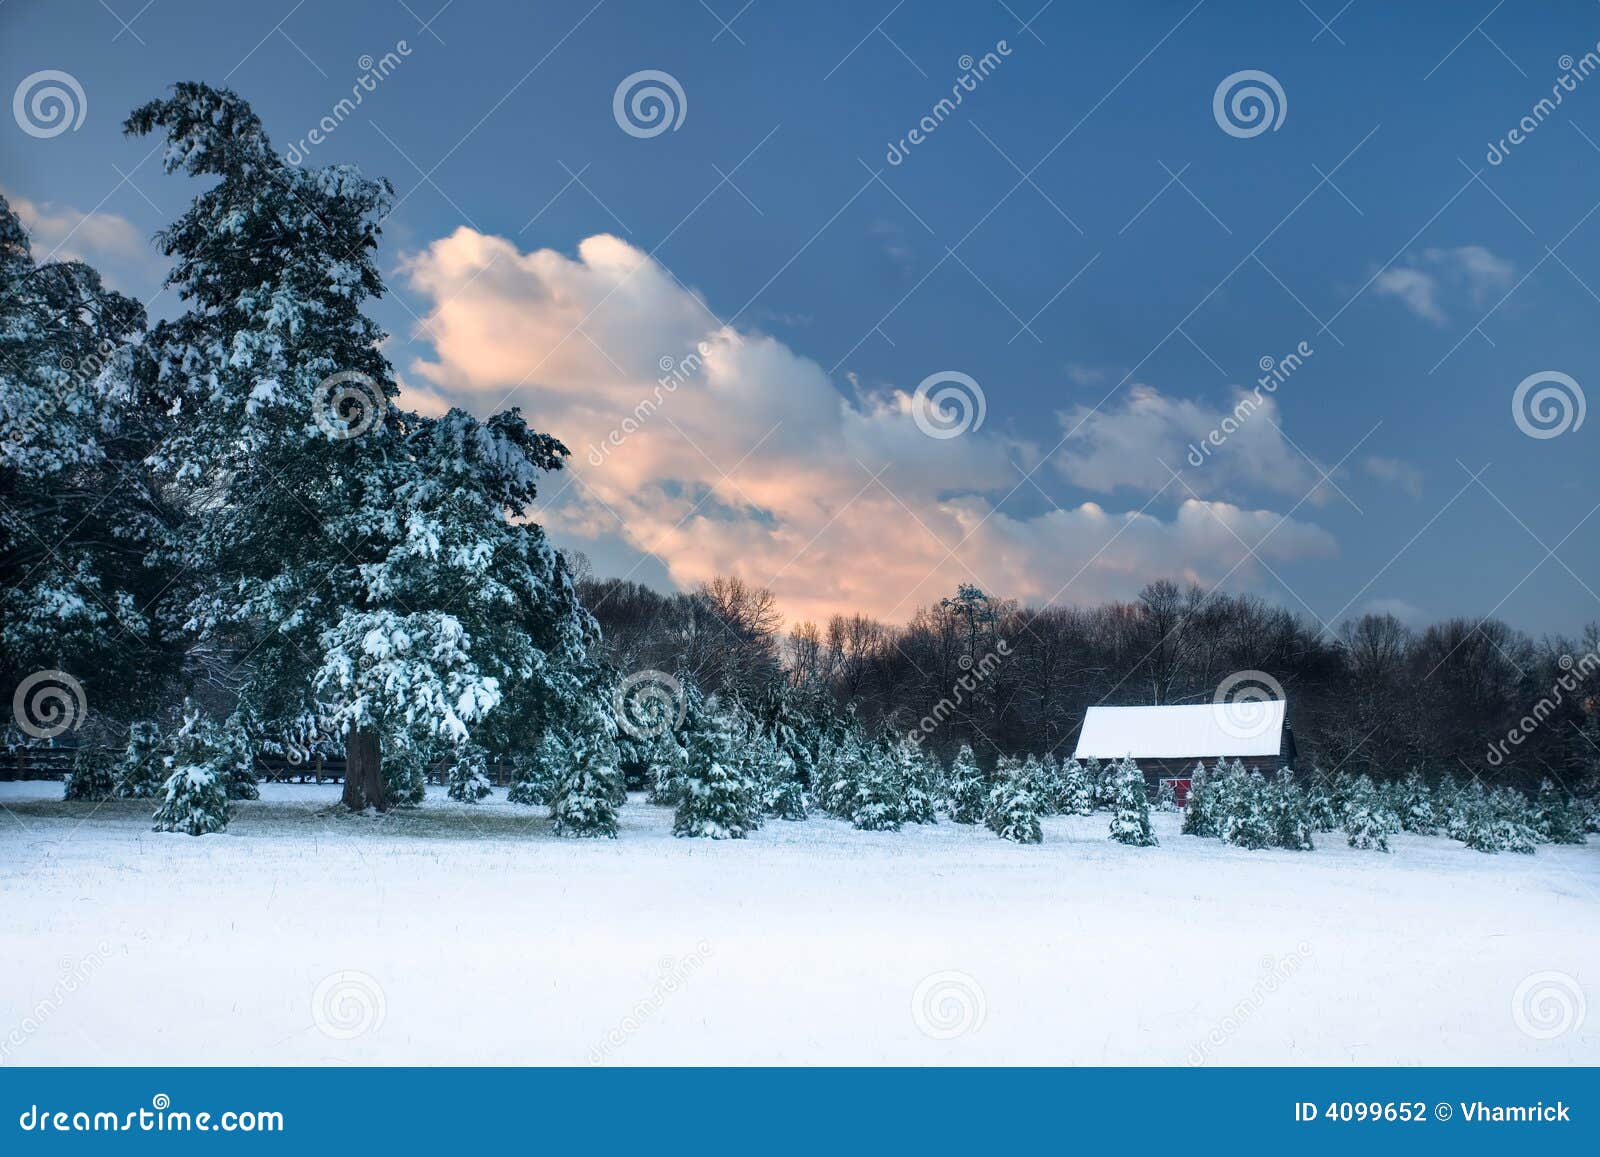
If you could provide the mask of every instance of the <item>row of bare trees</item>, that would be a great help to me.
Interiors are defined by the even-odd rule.
[[[663,594],[633,582],[584,578],[580,594],[603,626],[610,659],[625,671],[654,668],[687,674],[706,692],[733,693],[755,702],[779,689],[813,716],[853,716],[869,729],[925,730],[931,746],[945,756],[967,742],[987,761],[1003,753],[1071,751],[1086,708],[1096,704],[1172,704],[1210,701],[1219,686],[1241,671],[1263,671],[1284,687],[1302,763],[1388,777],[1416,767],[1436,776],[1449,772],[1529,785],[1548,775],[1574,787],[1600,770],[1600,629],[1591,624],[1578,638],[1533,639],[1496,620],[1452,619],[1414,630],[1388,614],[1346,621],[1336,633],[1259,598],[1154,581],[1135,600],[1088,607],[1025,607],[966,586],[898,626],[856,613],[795,624],[786,633],[771,592],[722,577],[689,594]]]

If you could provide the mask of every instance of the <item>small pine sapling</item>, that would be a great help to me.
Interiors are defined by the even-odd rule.
[[[613,801],[612,771],[589,760],[580,765],[569,769],[552,793],[549,804],[554,833],[560,836],[584,838],[615,838],[618,833],[617,809]]]
[[[85,745],[77,748],[64,789],[64,800],[100,801],[113,797],[117,786],[116,771],[119,753],[114,749],[98,745]]]
[[[1113,814],[1108,838],[1130,846],[1154,846],[1159,842],[1151,830],[1148,793],[1143,773],[1131,758],[1125,757],[1113,766],[1109,778],[1113,786],[1112,800]]]
[[[1181,833],[1202,837],[1216,838],[1221,835],[1220,820],[1216,808],[1216,796],[1212,777],[1202,762],[1198,762],[1191,774]]]
[[[1159,783],[1155,807],[1157,811],[1170,813],[1179,811],[1177,802],[1175,782],[1169,778],[1164,778]]]
[[[1276,846],[1292,850],[1314,851],[1313,833],[1314,825],[1307,795],[1296,782],[1292,770],[1285,768],[1280,770],[1269,787],[1270,813],[1273,831],[1273,841]]]
[[[116,770],[115,797],[120,798],[153,798],[160,794],[166,775],[163,753],[164,739],[159,725],[153,721],[137,721],[131,725],[127,744]]]
[[[698,712],[690,734],[688,763],[681,780],[681,797],[674,816],[674,836],[741,839],[760,826],[761,802],[757,783],[739,762],[733,739],[733,728],[739,725],[738,719],[724,720],[708,711]]]
[[[1349,847],[1360,849],[1374,849],[1385,852],[1390,851],[1387,840],[1388,827],[1381,813],[1382,809],[1375,786],[1367,776],[1363,775],[1352,781],[1345,793],[1344,826]]]
[[[1434,835],[1438,827],[1438,813],[1435,807],[1432,793],[1419,770],[1412,769],[1400,786],[1398,801],[1400,822],[1403,830],[1425,835]]]
[[[446,756],[448,761],[447,784],[447,797],[455,802],[477,804],[492,793],[487,767],[487,752],[478,744],[467,742],[453,746]]]
[[[1061,771],[1062,793],[1061,813],[1065,814],[1090,815],[1093,811],[1093,782],[1085,766],[1075,758],[1070,758],[1064,764]]]
[[[894,758],[879,745],[874,744],[864,754],[860,772],[855,781],[850,816],[853,826],[861,830],[898,831],[905,819],[904,785]]]
[[[507,797],[509,803],[528,806],[547,805],[571,764],[570,750],[559,729],[552,727],[543,731],[530,752],[517,754],[512,760],[513,774]]]
[[[1308,815],[1314,831],[1323,833],[1335,831],[1339,826],[1339,818],[1331,797],[1321,784],[1321,773],[1313,767],[1313,786],[1306,790],[1306,806]]]
[[[974,825],[983,819],[987,794],[983,776],[970,745],[962,744],[949,773],[946,804],[947,813],[954,822]]]
[[[154,816],[154,831],[181,833],[197,836],[225,830],[231,815],[225,785],[227,752],[217,727],[191,706],[186,712],[184,722],[173,738],[174,753],[164,759],[168,774],[162,789],[161,802]]]
[[[938,823],[934,797],[934,765],[915,745],[903,739],[890,750],[896,765],[902,785],[903,813],[905,821],[921,825]]]
[[[1533,809],[1533,826],[1542,841],[1557,844],[1581,844],[1586,842],[1584,816],[1575,801],[1548,779],[1543,779]]]
[[[1237,787],[1228,793],[1228,810],[1223,821],[1223,839],[1225,843],[1255,851],[1271,846],[1276,842],[1268,785],[1259,772],[1253,771],[1248,773]]]
[[[986,801],[984,820],[987,827],[1002,839],[1023,844],[1042,843],[1042,829],[1037,804],[1025,781],[1018,776],[1007,775],[999,778],[990,790]]]
[[[429,745],[412,741],[396,743],[383,759],[382,766],[386,804],[390,806],[414,807],[421,804],[426,797],[427,770],[432,758]]]

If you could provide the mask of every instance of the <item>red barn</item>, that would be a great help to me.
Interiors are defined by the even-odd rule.
[[[1218,759],[1238,760],[1247,769],[1270,774],[1293,763],[1296,753],[1293,736],[1286,723],[1286,703],[1282,700],[1167,706],[1090,706],[1085,717],[1073,757],[1105,761],[1131,757],[1140,767],[1152,792],[1164,781],[1171,781],[1180,806],[1185,802],[1191,774],[1198,761],[1212,767]]]

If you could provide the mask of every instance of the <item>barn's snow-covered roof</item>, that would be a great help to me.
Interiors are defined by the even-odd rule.
[[[1284,700],[1257,701],[1168,706],[1096,706],[1088,708],[1075,753],[1076,758],[1115,759],[1125,757],[1156,759],[1274,756],[1280,752],[1285,715]]]

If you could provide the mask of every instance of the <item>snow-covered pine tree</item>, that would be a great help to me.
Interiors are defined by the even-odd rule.
[[[1537,833],[1529,823],[1527,801],[1517,792],[1504,788],[1498,788],[1491,792],[1475,793],[1469,790],[1463,793],[1471,801],[1465,806],[1466,815],[1461,825],[1466,846],[1480,852],[1491,854],[1506,851],[1524,854],[1532,854],[1538,841]]]
[[[1345,820],[1350,800],[1358,789],[1358,780],[1350,771],[1337,771],[1333,779],[1330,792],[1331,799],[1342,826]],[[1367,786],[1373,786],[1369,778]]]
[[[1319,770],[1313,766],[1310,787],[1306,789],[1306,808],[1314,832],[1333,832],[1340,826],[1340,819],[1331,797],[1323,785],[1324,778]]]
[[[1043,835],[1037,803],[1026,780],[1017,772],[1021,769],[1014,766],[1009,769],[1012,773],[998,776],[989,790],[984,811],[984,824],[1000,838],[1023,844],[1036,844],[1042,842]]]
[[[1040,768],[1035,791],[1040,795],[1042,814],[1047,815],[1063,814],[1066,790],[1060,761],[1053,751],[1046,754],[1039,759]]]
[[[903,771],[894,753],[882,743],[873,742],[863,750],[860,770],[854,780],[850,816],[853,826],[861,830],[882,831],[899,830],[906,817],[905,785]]]
[[[1090,815],[1093,811],[1093,781],[1085,766],[1075,758],[1069,758],[1063,765],[1061,773],[1062,790],[1061,813],[1071,815]]]
[[[487,752],[480,745],[470,742],[463,742],[451,746],[446,756],[447,766],[446,774],[448,799],[462,803],[478,803],[491,794],[492,790],[488,773]]]
[[[243,711],[235,711],[219,729],[219,740],[223,748],[222,765],[224,787],[228,800],[256,800],[260,798],[258,780],[255,771],[255,759],[256,745],[252,737],[252,722]]]
[[[409,740],[395,745],[383,762],[386,800],[389,806],[418,806],[426,797],[427,770],[438,754],[435,744]]]
[[[541,473],[560,468],[568,451],[553,438],[530,431],[514,409],[480,422],[456,409],[435,420],[399,409],[391,369],[378,348],[383,334],[362,309],[385,289],[373,254],[393,190],[345,165],[316,169],[290,165],[275,151],[249,105],[230,92],[190,83],[132,113],[126,131],[166,137],[165,165],[211,182],[160,239],[175,264],[168,281],[191,307],[150,332],[151,388],[169,416],[163,439],[149,459],[188,508],[180,561],[207,581],[188,593],[187,618],[203,645],[250,641],[240,698],[266,729],[283,732],[310,711],[324,730],[346,737],[345,803],[352,808],[386,805],[381,751],[406,735],[517,750],[516,731],[536,734],[607,691],[591,653],[599,630],[579,604],[566,564],[528,517]]]
[[[1400,785],[1398,795],[1399,819],[1403,830],[1426,835],[1433,835],[1439,826],[1431,792],[1419,769],[1412,769]]]
[[[154,720],[139,720],[130,725],[127,745],[117,766],[115,796],[119,798],[154,798],[159,794],[167,774],[163,754],[165,742],[160,726]]]
[[[1159,842],[1151,829],[1148,791],[1143,773],[1132,758],[1125,757],[1114,765],[1111,772],[1113,817],[1110,822],[1109,839],[1131,846],[1154,846]]]
[[[807,818],[804,792],[794,760],[775,734],[763,725],[750,740],[751,770],[758,784],[762,807],[766,815],[798,822]]]
[[[75,751],[70,773],[64,787],[64,800],[98,801],[113,797],[116,787],[116,770],[119,754],[115,749],[99,744],[83,744]]]
[[[648,801],[653,804],[676,807],[680,799],[679,778],[687,760],[687,752],[676,731],[671,729],[665,729],[653,736],[646,753],[647,774],[649,785]]]
[[[674,836],[741,839],[760,826],[762,812],[759,785],[744,767],[734,743],[734,728],[740,725],[736,712],[721,716],[710,703],[693,718],[685,719],[688,730],[688,760],[680,782],[681,798],[674,815]]]
[[[182,656],[176,563],[166,549],[179,539],[180,517],[144,460],[167,418],[142,385],[148,369],[138,349],[146,314],[137,301],[105,288],[98,273],[79,260],[35,262],[21,219],[0,194],[0,575],[0,687],[14,688],[41,671],[65,671],[83,691],[73,710],[122,725],[158,709],[176,677]]]
[[[763,729],[793,766],[789,777],[797,780],[801,787],[812,784],[816,761],[817,730],[800,708],[789,685],[781,682],[774,682],[762,697],[758,713]],[[784,818],[806,818],[802,815]],[[803,790],[800,797],[803,805]]]
[[[906,739],[894,740],[890,738],[887,750],[900,779],[904,822],[920,824],[937,824],[934,779],[934,765],[917,746]]]
[[[955,823],[976,824],[983,819],[988,794],[983,776],[970,745],[962,744],[952,765],[947,781],[946,812]]]
[[[1175,783],[1169,778],[1163,778],[1159,784],[1155,809],[1162,812],[1175,812],[1179,810],[1177,802]]]
[[[1090,758],[1084,765],[1092,787],[1092,806],[1096,811],[1109,809],[1114,806],[1114,773],[1116,765],[1115,761],[1109,761],[1103,765],[1097,758]]]
[[[1221,834],[1221,818],[1212,776],[1201,761],[1198,761],[1190,776],[1190,783],[1181,832],[1199,837],[1218,838]]]
[[[787,821],[803,821],[809,818],[809,809],[804,788],[797,774],[791,773],[782,779],[769,794],[768,803],[768,810],[773,817]]]
[[[1388,834],[1397,834],[1403,830],[1402,815],[1404,802],[1402,786],[1399,780],[1389,779],[1378,786],[1379,817]]]
[[[1508,787],[1500,787],[1493,791],[1490,798],[1499,830],[1499,839],[1502,849],[1521,854],[1533,854],[1540,839],[1535,823],[1536,817],[1530,802],[1522,792]]]
[[[843,728],[837,739],[827,744],[818,768],[819,788],[817,794],[818,806],[826,813],[837,818],[848,820],[852,818],[857,783],[865,770],[865,750],[861,737],[854,724],[850,723]]]
[[[1542,780],[1532,812],[1532,825],[1542,842],[1561,844],[1580,844],[1586,842],[1583,815],[1571,797],[1556,787],[1549,778]]]
[[[219,728],[191,704],[185,707],[183,723],[173,736],[174,752],[164,760],[168,774],[162,789],[161,802],[154,816],[154,831],[190,834],[195,836],[225,830],[231,814],[225,786],[230,757],[227,743]]]
[[[551,795],[549,805],[553,831],[556,835],[587,838],[615,838],[619,831],[613,787],[615,771],[591,760],[586,761],[567,770]]]
[[[1250,771],[1227,795],[1227,808],[1222,825],[1222,837],[1225,843],[1252,850],[1257,850],[1271,846],[1276,842],[1269,786],[1259,771]]]
[[[1297,782],[1292,770],[1283,767],[1268,786],[1270,811],[1273,833],[1273,841],[1276,846],[1292,850],[1314,850],[1313,832],[1315,825],[1311,812],[1308,795]]]
[[[1488,807],[1487,794],[1482,783],[1474,779],[1470,784],[1450,793],[1450,804],[1445,826],[1446,834],[1452,839],[1468,842],[1469,833],[1480,812]]]
[[[1375,786],[1369,777],[1363,775],[1352,780],[1344,792],[1345,802],[1343,822],[1348,844],[1352,848],[1390,851],[1387,840],[1389,827],[1382,814],[1384,810]]]
[[[546,728],[534,744],[532,750],[513,757],[513,775],[507,798],[511,803],[529,806],[548,805],[555,789],[573,765],[569,744],[559,727]]]
[[[1440,780],[1432,794],[1432,800],[1437,826],[1447,827],[1453,810],[1456,806],[1462,789],[1459,781],[1453,773],[1446,773]]]

